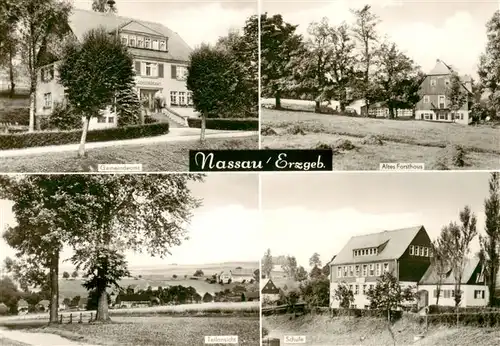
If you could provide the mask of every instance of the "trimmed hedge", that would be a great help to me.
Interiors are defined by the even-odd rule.
[[[70,131],[46,132],[39,132],[16,134],[0,134],[0,150],[56,145],[73,144],[79,143],[81,136],[81,130],[72,130]],[[169,132],[169,123],[155,123],[153,124],[139,125],[102,129],[88,131],[86,142],[102,142],[107,141],[131,139],[155,136],[165,134]]]
[[[0,110],[0,123],[10,123],[14,124],[17,123],[20,125],[28,125],[29,123],[29,108],[9,108],[11,109]]]
[[[206,129],[225,130],[231,130],[254,131],[258,131],[259,126],[259,122],[258,118],[234,119],[227,118],[221,119],[216,119],[210,118],[206,120]],[[188,118],[188,124],[190,128],[201,128],[201,119],[195,118]]]

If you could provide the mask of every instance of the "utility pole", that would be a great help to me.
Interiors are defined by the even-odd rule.
[[[118,119],[116,103],[117,103],[116,91],[115,89],[114,95],[115,93],[114,100],[114,117],[116,122],[118,122]],[[113,15],[114,5],[115,7],[116,2],[113,0],[108,0],[107,3],[109,7],[109,13]],[[115,39],[118,40],[118,23],[116,17],[117,16],[114,16],[115,28]]]

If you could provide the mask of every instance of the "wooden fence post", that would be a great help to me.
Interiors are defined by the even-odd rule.
[[[61,313],[60,318],[60,322],[58,323],[62,324],[63,322],[63,316]]]
[[[82,322],[83,315],[84,314],[80,313],[80,317],[78,323],[82,323],[83,321]]]
[[[91,312],[90,316],[89,323],[93,320],[93,313]]]
[[[72,313],[70,313],[69,320],[69,324],[72,324]]]

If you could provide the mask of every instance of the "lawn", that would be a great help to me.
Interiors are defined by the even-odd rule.
[[[319,143],[331,145],[340,140],[350,140],[355,146],[348,150],[338,150],[334,156],[334,170],[377,170],[380,163],[388,162],[425,163],[427,169],[432,169],[439,156],[443,154],[443,148],[450,144],[460,145],[465,149],[466,155],[465,165],[458,167],[448,167],[452,169],[497,169],[500,165],[500,129],[489,126],[466,126],[457,124],[434,123],[419,121],[403,121],[384,119],[363,118],[293,111],[262,110],[262,128],[269,127],[275,131],[277,135],[264,135],[261,140],[262,147],[274,149],[285,148],[309,149],[316,148]],[[363,139],[368,136],[375,136],[382,140],[382,144],[362,144]]]
[[[0,346],[30,346],[30,345],[20,342],[13,340],[11,340],[6,338],[0,337]]]
[[[53,333],[72,340],[93,344],[113,346],[126,345],[143,346],[187,345],[204,345],[204,336],[221,336],[238,335],[239,345],[256,346],[260,344],[260,321],[258,315],[251,317],[212,317],[164,317],[113,317],[112,323],[102,324],[65,324],[26,329],[27,331]]]
[[[189,150],[214,149],[258,149],[258,136],[251,136],[232,139],[224,138],[208,138],[203,145],[198,140],[177,142],[171,142],[143,145],[133,145],[98,148],[89,150],[85,159],[78,158],[75,151],[25,156],[0,158],[0,172],[21,172],[25,173],[38,172],[78,172],[97,171],[97,164],[135,164],[142,163],[143,171],[152,172],[158,171],[181,172],[189,171]]]
[[[307,315],[292,319],[285,315],[269,316],[263,318],[263,326],[269,333],[269,338],[278,338],[282,340],[285,335],[306,336],[306,345],[351,345],[392,346],[393,342],[384,320],[373,318],[332,318],[322,315]],[[426,346],[445,345],[450,346],[473,345],[493,346],[500,344],[500,329],[496,328],[462,327],[456,328],[445,326],[430,326],[427,332],[416,322],[404,318],[394,324],[392,328],[394,332],[397,345],[409,345]],[[414,342],[414,337],[423,334],[424,338]]]

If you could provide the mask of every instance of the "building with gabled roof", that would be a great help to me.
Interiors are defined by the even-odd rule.
[[[462,293],[460,306],[487,306],[489,297],[489,289],[485,281],[484,269],[480,262],[479,258],[476,256],[467,260],[462,272],[461,289]],[[418,283],[418,290],[419,304],[423,306],[431,305],[435,305],[437,300],[438,284],[440,280],[440,276],[435,267],[431,265]],[[439,303],[440,306],[455,306],[455,276],[452,269],[443,274],[441,281]]]
[[[279,296],[280,292],[279,288],[277,287],[271,279],[269,279],[266,284],[263,285],[261,290],[262,298],[262,299],[270,302],[274,302],[278,300],[279,300]]]
[[[419,92],[420,100],[415,107],[415,120],[421,120],[443,122],[454,122],[467,125],[471,122],[470,111],[472,104],[473,97],[472,92],[472,79],[469,75],[460,76],[462,90],[466,98],[464,105],[458,110],[453,110],[450,108],[449,89],[451,85],[451,77],[456,71],[449,65],[438,59],[434,68],[429,72],[421,83]]]
[[[192,105],[192,99],[191,92],[187,90],[186,82],[188,62],[192,49],[178,34],[162,24],[128,17],[124,17],[111,13],[102,13],[74,8],[69,18],[69,25],[70,33],[66,39],[81,42],[88,31],[92,29],[103,28],[111,35],[119,35],[122,42],[128,49],[134,60],[136,90],[142,104],[152,112],[155,108],[155,98],[163,98],[167,107],[183,107]],[[49,63],[40,68],[36,95],[37,105],[36,114],[46,116],[51,114],[56,103],[65,103],[64,87],[58,83],[58,56],[50,51],[47,56],[52,56]],[[89,129],[113,127],[117,126],[117,118],[109,106],[98,118],[92,118],[89,125]]]
[[[392,273],[403,286],[416,286],[430,265],[431,247],[431,241],[423,225],[412,227],[357,236],[353,236],[330,263],[330,305],[335,308],[339,307],[339,302],[334,297],[334,292],[340,283],[345,283],[353,291],[354,297],[353,307],[360,308],[368,308],[369,302],[365,293],[375,286],[378,278],[386,272]]]

